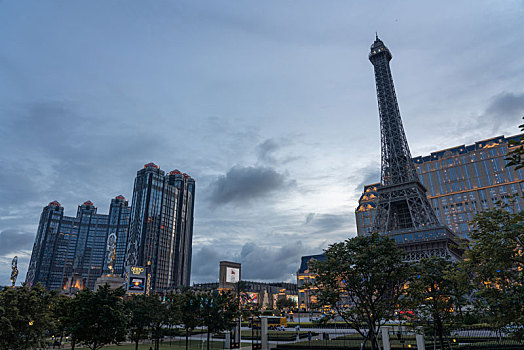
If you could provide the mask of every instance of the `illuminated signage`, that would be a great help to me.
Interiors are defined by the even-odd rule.
[[[127,282],[126,280],[127,287],[126,289],[127,293],[135,293],[140,294],[145,293],[147,288],[146,271],[145,267],[137,266],[129,266],[127,272]]]
[[[143,292],[145,289],[145,279],[143,278],[135,277],[131,277],[129,282],[128,291],[139,292]]]
[[[242,305],[251,304],[258,304],[259,299],[258,298],[259,294],[257,293],[242,292],[240,296],[241,298],[241,303]]]
[[[227,267],[226,270],[226,282],[229,283],[236,283],[240,281],[240,269],[238,268]]]
[[[135,275],[140,275],[144,272],[144,268],[143,267],[131,266],[131,273]]]

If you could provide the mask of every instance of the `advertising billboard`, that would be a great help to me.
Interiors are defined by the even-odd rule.
[[[144,292],[145,290],[145,278],[137,277],[130,277],[129,285],[128,289],[129,291],[138,292]]]
[[[251,304],[258,304],[259,299],[257,298],[259,297],[258,293],[243,292],[240,296],[241,296],[241,303],[242,305]]]
[[[238,268],[228,267],[226,269],[226,282],[229,283],[235,283],[239,282],[240,278],[240,271]]]
[[[147,284],[146,270],[144,267],[136,266],[130,266],[127,271],[127,287],[126,289],[127,293],[140,294],[144,294],[146,291],[146,282]]]

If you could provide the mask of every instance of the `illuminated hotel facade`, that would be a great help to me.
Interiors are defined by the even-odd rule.
[[[97,278],[101,276],[107,266],[107,256],[106,249],[107,239],[110,234],[115,234],[117,241],[117,259],[115,263],[115,273],[121,274],[123,270],[123,248],[127,236],[130,208],[127,202],[123,196],[118,196],[111,201],[109,214],[98,214],[97,209],[91,201],[87,201],[78,206],[76,217],[64,216],[64,209],[59,202],[55,201],[44,207],[41,215],[25,283],[30,287],[39,282],[48,289],[55,290],[65,290],[89,288],[93,288]]]
[[[477,212],[494,208],[497,202],[502,202],[510,205],[510,210],[521,211],[524,207],[523,194],[524,190],[523,169],[516,170],[512,167],[505,168],[506,161],[504,159],[511,149],[508,141],[513,140],[519,142],[523,134],[510,137],[500,136],[485,140],[479,141],[471,145],[463,145],[434,152],[426,156],[421,156],[413,158],[418,177],[427,190],[427,196],[440,223],[447,226],[460,237],[467,239],[471,230],[471,222]],[[377,190],[381,184],[377,183],[364,186],[364,191],[359,200],[359,204],[356,209],[357,235],[368,235],[372,232],[376,209]]]
[[[310,262],[317,260],[321,261],[325,260],[325,254],[319,254],[317,255],[310,255],[301,257],[301,262],[298,272],[297,270],[298,307],[299,311],[311,311],[320,307],[316,305],[317,299],[315,293],[316,287],[310,286],[315,282],[316,274],[310,270]]]
[[[193,219],[195,188],[195,180],[188,175],[177,170],[173,170],[167,174],[154,163],[147,163],[142,170],[138,171],[135,179],[125,265],[127,269],[136,266],[147,268],[148,278],[148,291],[163,292],[190,285],[193,226]]]

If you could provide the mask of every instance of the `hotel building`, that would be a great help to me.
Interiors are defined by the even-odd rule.
[[[123,261],[122,242],[125,242],[127,235],[130,207],[122,195],[112,199],[108,215],[97,213],[97,209],[91,201],[87,201],[78,206],[76,217],[64,216],[64,209],[59,202],[55,201],[44,207],[41,215],[26,279],[26,283],[30,287],[39,282],[49,289],[62,290],[93,288],[97,278],[101,276],[107,261],[106,250],[107,239],[110,233],[114,233],[120,243],[120,249],[117,253],[117,259],[115,263],[115,273],[121,274],[123,270]]]
[[[147,290],[162,292],[175,289],[181,286],[189,286],[190,280],[192,248],[194,202],[195,190],[195,180],[188,175],[177,170],[172,171],[167,174],[154,163],[147,163],[142,170],[138,171],[135,179],[125,265],[127,269],[134,266],[144,267],[148,274]]]

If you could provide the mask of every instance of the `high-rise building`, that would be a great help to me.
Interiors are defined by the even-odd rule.
[[[420,180],[428,190],[427,197],[431,203],[435,214],[441,223],[445,224],[461,238],[468,239],[472,229],[471,222],[476,213],[483,210],[494,208],[498,202],[509,204],[508,209],[518,212],[524,209],[524,184],[523,169],[516,170],[512,167],[505,167],[506,162],[504,159],[513,146],[509,144],[510,139],[519,142],[524,134],[508,137],[500,136],[476,142],[470,145],[462,145],[433,152],[429,155],[414,157],[413,161]],[[380,183],[365,185],[356,210],[357,231],[358,235],[366,235],[372,232],[374,219],[376,211],[377,191]]]
[[[172,171],[167,174],[152,162],[137,172],[134,187],[126,257],[126,268],[137,266],[146,268],[148,272],[148,288],[155,291],[163,291],[170,290],[183,286],[189,286],[190,281],[192,246],[194,201],[195,191],[195,180],[188,175],[177,170]]]
[[[98,214],[97,209],[91,201],[87,201],[78,206],[76,217],[69,217],[64,215],[64,208],[56,201],[50,203],[42,211],[26,279],[26,283],[31,286],[39,282],[49,289],[64,289],[74,287],[78,289],[93,288],[97,278],[101,276],[106,259],[106,244],[108,235],[112,232],[120,239],[124,239],[127,235],[128,221],[130,208],[122,195],[112,199],[109,215]],[[123,269],[123,262],[121,257],[120,265],[114,269],[121,273]]]
[[[454,259],[459,259],[460,253],[457,249],[456,236],[447,227],[440,224],[426,196],[426,189],[419,180],[410,152],[409,147],[402,123],[389,63],[392,58],[390,51],[377,36],[371,48],[369,58],[374,68],[381,132],[381,186],[377,188],[376,213],[374,223],[374,231],[388,236],[394,239],[397,245],[406,251],[406,259],[415,261],[425,257],[438,256]]]
[[[114,275],[123,276],[124,272],[124,266],[128,235],[130,213],[131,209],[128,204],[124,196],[120,195],[111,200],[109,215],[108,230],[107,238],[113,235],[116,237],[116,257],[114,265]],[[104,263],[104,273],[110,273],[108,266],[109,258],[106,253],[106,257]]]

